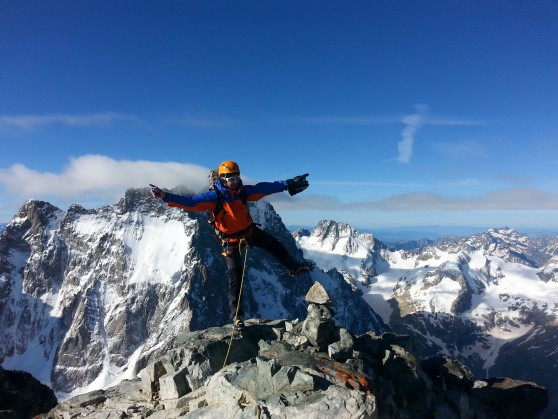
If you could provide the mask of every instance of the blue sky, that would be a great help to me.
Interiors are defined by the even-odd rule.
[[[237,160],[246,182],[285,179],[308,171],[311,188],[296,197],[276,196],[272,202],[287,225],[315,225],[322,219],[342,220],[360,229],[428,225],[558,227],[558,4],[555,0],[509,1],[396,1],[272,1],[95,1],[0,1],[0,222],[8,222],[27,199],[44,199],[65,210],[72,202],[91,208],[117,202],[127,188],[155,183],[165,188],[185,184],[198,193],[207,188],[206,172],[223,160]]]

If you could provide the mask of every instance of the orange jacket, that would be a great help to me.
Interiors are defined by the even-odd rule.
[[[215,184],[215,188],[218,188],[223,197],[222,204],[222,210],[219,211],[215,219],[215,228],[226,235],[232,235],[247,229],[254,223],[249,213],[246,203],[246,201],[256,201],[268,195],[284,191],[287,189],[287,181],[261,182],[254,185],[245,185],[241,184],[238,190],[234,192],[227,188],[226,189],[218,180]],[[169,206],[181,208],[190,211],[202,212],[208,210],[215,213],[219,199],[216,190],[211,190],[200,195],[190,196],[178,195],[170,193],[166,193],[163,199]]]

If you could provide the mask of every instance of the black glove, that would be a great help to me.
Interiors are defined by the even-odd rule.
[[[162,199],[166,195],[165,192],[158,187],[152,184],[148,184],[151,188],[151,193],[154,198],[160,198]]]
[[[310,175],[307,172],[306,174],[298,176],[292,179],[287,180],[287,189],[290,195],[292,196],[301,192],[306,189],[309,185],[309,183],[306,179],[306,177]]]

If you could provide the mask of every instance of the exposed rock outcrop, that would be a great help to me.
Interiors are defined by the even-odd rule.
[[[140,371],[138,379],[121,383],[115,387],[82,395],[63,402],[45,416],[49,419],[82,417],[97,418],[149,417],[153,419],[175,417],[200,418],[252,418],[256,417],[323,418],[536,418],[548,402],[547,390],[533,383],[502,378],[475,380],[471,372],[459,362],[445,357],[438,357],[422,361],[414,354],[412,338],[385,332],[380,336],[371,333],[355,336],[332,322],[333,310],[328,305],[308,302],[308,317],[304,320],[248,320],[243,337],[231,336],[232,325],[182,334],[178,337],[172,350]]]

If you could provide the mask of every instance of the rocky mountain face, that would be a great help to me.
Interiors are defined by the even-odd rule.
[[[145,367],[136,379],[122,382],[114,387],[77,396],[62,403],[42,417],[47,419],[115,417],[184,418],[238,418],[271,417],[331,419],[354,418],[485,418],[527,419],[538,417],[548,401],[547,391],[533,383],[502,378],[475,380],[471,372],[459,362],[442,356],[422,360],[415,355],[411,338],[387,332],[380,336],[373,332],[355,335],[334,323],[331,298],[319,283],[315,283],[307,295],[307,317],[302,320],[250,320],[241,336],[231,335],[232,325],[180,334],[171,350]]]
[[[558,311],[558,260],[556,256],[558,237],[530,238],[508,228],[494,229],[467,237],[443,237],[429,246],[411,251],[388,249],[368,234],[359,233],[346,224],[324,220],[311,232],[295,232],[294,236],[308,258],[313,258],[321,269],[338,268],[349,282],[362,291],[363,297],[395,332],[412,336],[418,353],[425,358],[442,354],[457,359],[479,377],[495,374],[534,381],[550,389],[551,401],[545,417],[558,417],[558,363],[556,318]]]
[[[28,201],[0,235],[0,362],[6,370],[25,370],[53,388],[60,399],[90,390],[103,388],[127,378],[134,378],[143,367],[172,347],[178,334],[228,323],[226,267],[219,242],[215,238],[205,214],[188,213],[152,199],[147,190],[130,190],[119,203],[91,211],[75,204],[65,212],[43,201]],[[313,282],[308,276],[292,279],[275,260],[261,250],[249,248],[243,300],[247,317],[300,319],[307,313],[303,297]],[[336,321],[354,333],[386,329],[385,324],[361,297],[361,292],[345,282],[337,271],[317,272],[314,278],[322,283],[338,302]],[[259,202],[250,209],[255,221],[278,237],[297,258],[302,258],[302,253],[272,207],[264,202]]]
[[[39,382],[30,374],[26,372],[16,371],[8,371],[0,367],[0,418],[5,419],[23,419],[32,418],[36,416],[49,411],[57,405],[57,400],[53,391],[47,386]]]

